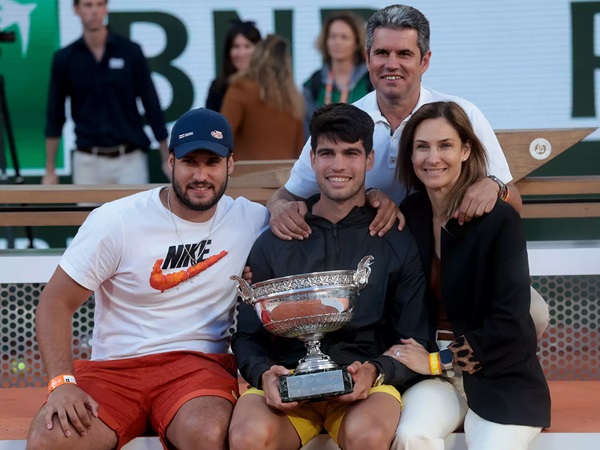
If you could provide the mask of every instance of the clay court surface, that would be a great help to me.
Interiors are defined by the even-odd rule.
[[[600,382],[590,381],[555,381],[549,383],[552,396],[552,428],[545,432],[562,433],[600,433]],[[46,388],[0,388],[0,440],[21,440],[26,438],[27,431],[32,418],[44,401],[46,396]],[[241,383],[240,387],[244,390],[245,384]]]

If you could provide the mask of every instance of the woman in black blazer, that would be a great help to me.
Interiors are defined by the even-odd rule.
[[[518,213],[504,201],[498,200],[489,213],[460,226],[453,216],[468,187],[487,174],[487,161],[485,149],[475,134],[467,116],[458,104],[451,102],[437,102],[424,105],[408,121],[403,131],[399,151],[399,177],[410,190],[420,191],[405,200],[400,207],[416,239],[430,285],[429,295],[438,348],[426,349],[411,338],[391,348],[387,353],[418,373],[431,376],[407,390],[403,395],[404,406],[394,448],[417,450],[444,449],[444,437],[463,425],[469,450],[527,449],[530,441],[545,427],[550,426],[550,399],[549,390],[536,354],[537,346],[535,329],[529,313],[530,299],[530,284],[526,243]]]

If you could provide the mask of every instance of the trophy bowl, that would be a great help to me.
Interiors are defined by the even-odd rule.
[[[272,279],[250,285],[240,277],[234,276],[229,278],[238,282],[238,292],[244,301],[253,307],[265,329],[275,335],[287,338],[297,338],[304,342],[307,349],[307,355],[301,359],[293,374],[279,378],[282,401],[287,402],[326,396],[339,395],[352,391],[352,378],[345,368],[339,366],[320,350],[320,340],[326,333],[338,330],[351,320],[359,291],[368,283],[373,256],[365,256],[358,264],[357,270],[344,270],[308,273]]]

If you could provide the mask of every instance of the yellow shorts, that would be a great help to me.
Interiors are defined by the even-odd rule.
[[[312,439],[321,433],[324,428],[335,442],[338,443],[338,436],[340,427],[345,414],[350,404],[333,400],[323,400],[325,401],[311,402],[302,404],[292,411],[286,413],[288,418],[294,427],[304,446]],[[385,393],[392,396],[397,399],[402,407],[402,403],[400,394],[394,386],[384,385],[371,388],[368,395],[376,393]],[[250,388],[241,395],[264,395],[264,391],[254,388]]]

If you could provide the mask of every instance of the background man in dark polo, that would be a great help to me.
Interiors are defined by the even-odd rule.
[[[107,13],[107,0],[74,0],[74,13],[80,17],[83,28],[83,37],[55,53],[53,60],[47,110],[46,139],[46,173],[42,180],[43,184],[55,184],[59,181],[56,172],[56,155],[65,119],[65,101],[69,96],[71,116],[75,124],[76,150],[73,155],[73,183],[78,184],[108,184],[112,183],[131,184],[147,183],[149,179],[147,153],[150,142],[143,129],[143,118],[138,110],[137,99],[141,99],[147,119],[160,146],[163,171],[169,177],[169,172],[166,163],[168,158],[167,133],[158,97],[150,76],[149,68],[139,45],[110,31],[105,24]]]

